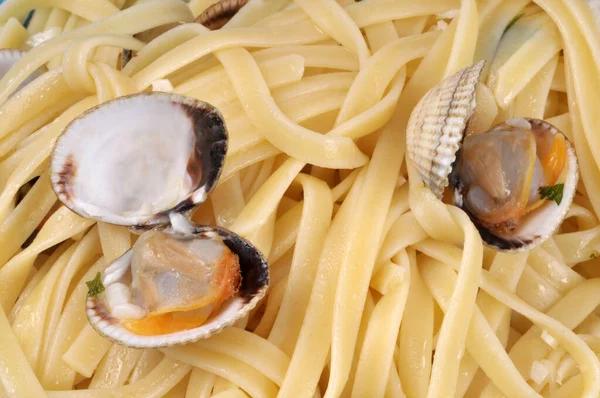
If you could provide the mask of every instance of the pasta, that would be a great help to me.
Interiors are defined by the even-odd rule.
[[[0,397],[130,397],[309,398],[570,397],[600,397],[600,142],[596,131],[600,92],[600,31],[597,3],[592,0],[248,0],[236,13],[214,31],[194,21],[217,0],[5,0],[0,6],[0,59],[14,49],[25,51],[0,80]],[[127,94],[164,90],[205,101],[222,111],[229,131],[229,150],[217,188],[190,216],[195,223],[223,226],[251,241],[269,261],[271,283],[265,299],[235,325],[195,343],[158,349],[126,348],[102,337],[87,323],[85,307],[89,281],[132,247],[138,237],[125,227],[82,218],[57,200],[50,183],[50,156],[56,140],[73,118],[98,105]],[[487,247],[467,214],[427,189],[407,154],[406,131],[412,111],[423,96],[441,80],[481,60],[486,61],[476,95],[477,105],[466,134],[479,134],[508,119],[522,117],[544,119],[556,126],[575,146],[581,176],[573,202],[559,230],[538,246],[514,255]]]

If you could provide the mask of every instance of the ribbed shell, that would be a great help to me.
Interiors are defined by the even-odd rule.
[[[461,70],[445,79],[429,91],[419,102],[411,114],[407,129],[407,141],[408,155],[426,185],[440,199],[448,182],[448,177],[450,173],[466,129],[469,120],[472,115],[476,105],[476,89],[485,61],[481,61],[476,64]]]

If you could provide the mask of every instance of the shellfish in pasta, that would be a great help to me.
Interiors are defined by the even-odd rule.
[[[248,314],[266,293],[269,280],[268,266],[260,253],[246,240],[222,228],[199,226],[192,226],[185,231],[172,227],[162,230],[151,230],[143,233],[132,248],[111,264],[99,278],[98,284],[105,289],[102,293],[87,300],[87,314],[91,325],[102,335],[121,344],[131,347],[161,347],[187,343],[208,337],[231,325]]]
[[[137,240],[134,246],[88,283],[90,291],[87,303],[87,313],[90,323],[99,333],[116,342],[131,347],[160,347],[191,342],[214,334],[245,316],[265,294],[269,280],[269,269],[264,257],[252,244],[234,233],[221,228],[193,224],[185,217],[192,209],[205,200],[216,184],[222,168],[227,146],[227,131],[221,113],[210,105],[184,96],[161,93],[149,93],[120,98],[94,108],[73,121],[58,139],[51,161],[51,180],[53,188],[61,201],[79,215],[144,231]]]
[[[219,29],[227,23],[240,9],[248,3],[248,0],[221,0],[206,9],[203,13],[198,16],[196,22],[206,26],[208,29],[213,30]]]
[[[470,118],[476,108],[475,93],[483,61],[449,77],[431,90],[423,97],[411,115],[407,131],[408,154],[423,181],[437,197],[441,198],[445,189],[449,184],[453,194],[453,202],[467,212],[487,244],[503,251],[520,251],[527,250],[541,243],[557,230],[565,216],[574,197],[578,179],[578,169],[576,155],[570,142],[557,128],[542,120],[527,118],[512,119],[498,125],[484,133],[463,138]]]

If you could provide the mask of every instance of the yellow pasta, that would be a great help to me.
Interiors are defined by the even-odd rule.
[[[596,2],[579,0],[247,0],[5,0],[0,6],[0,65],[13,49],[23,51],[0,75],[0,397],[34,397],[339,398],[504,397],[597,398],[600,394],[600,168],[597,110],[600,106],[600,27]],[[130,94],[166,91],[212,104],[221,111],[229,134],[227,153],[220,177],[208,199],[188,214],[193,222],[226,228],[250,241],[267,259],[271,281],[265,297],[249,313],[217,333],[189,344],[158,348],[137,348],[120,345],[98,334],[87,321],[88,283],[134,246],[141,231],[81,217],[57,200],[51,181],[53,150],[58,138],[76,117],[99,105]],[[450,190],[439,200],[423,181],[406,138],[412,113],[426,93],[447,77],[482,60],[486,61],[475,94],[475,111],[465,127],[467,137],[479,135],[507,119],[527,117],[547,120],[574,145],[581,177],[562,224],[544,242],[519,253],[505,253],[484,245],[485,226],[454,205]]]

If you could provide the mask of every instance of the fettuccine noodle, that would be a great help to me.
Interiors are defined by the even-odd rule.
[[[221,28],[213,31],[194,21],[217,0],[5,0],[0,7],[0,48],[27,51],[0,81],[0,397],[101,397],[338,398],[544,397],[597,398],[600,394],[600,142],[597,132],[600,99],[600,7],[592,0],[250,0]],[[226,227],[250,240],[269,261],[271,282],[266,298],[245,318],[220,333],[191,344],[161,349],[137,349],[120,346],[96,334],[85,316],[86,282],[133,246],[136,236],[123,227],[81,218],[58,201],[50,185],[49,158],[56,139],[74,118],[99,104],[142,91],[171,91],[211,103],[223,113],[229,132],[229,150],[217,188],[192,216],[193,222]],[[470,218],[461,210],[435,198],[405,156],[407,120],[418,101],[442,79],[480,60],[486,60],[469,134],[487,131],[492,125],[517,116],[544,119],[555,125],[574,143],[582,176],[573,203],[559,231],[535,249],[513,255],[486,248]],[[131,50],[134,56],[126,65],[123,50]],[[159,36],[145,36],[160,27]]]

